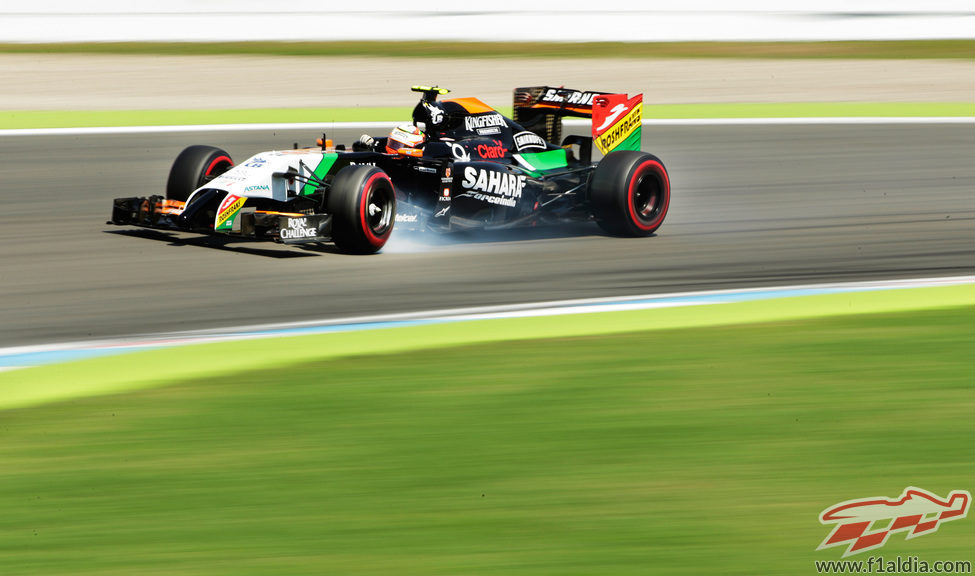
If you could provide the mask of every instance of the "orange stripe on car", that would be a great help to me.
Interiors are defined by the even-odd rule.
[[[528,108],[542,108],[560,110],[565,110],[589,116],[592,114],[591,108],[587,107],[577,107],[569,105],[563,105],[542,103],[538,103]]]
[[[453,102],[459,104],[468,112],[472,114],[476,114],[490,112],[494,112],[494,109],[481,101],[477,98],[471,97],[463,98],[444,100],[442,102]]]
[[[258,214],[275,215],[291,217],[307,217],[309,214],[296,213],[292,213],[272,211],[264,211],[258,210],[254,212]]]

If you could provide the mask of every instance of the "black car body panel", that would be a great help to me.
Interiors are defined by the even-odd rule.
[[[185,191],[186,201],[159,196],[115,198],[111,223],[292,243],[331,241],[335,216],[335,231],[358,226],[378,250],[385,241],[362,226],[388,210],[398,228],[421,230],[493,229],[524,225],[598,219],[591,206],[590,180],[599,163],[592,161],[593,138],[576,136],[561,139],[561,120],[563,116],[593,117],[594,139],[608,130],[595,131],[597,122],[611,129],[625,119],[628,123],[616,128],[617,146],[639,149],[640,134],[641,99],[626,100],[626,96],[543,87],[519,88],[514,90],[514,121],[475,98],[436,100],[445,90],[434,87],[413,87],[423,94],[413,113],[413,121],[425,131],[426,141],[421,147],[387,151],[385,137],[364,138],[348,147],[334,146],[323,137],[320,147],[260,153],[218,174],[209,158],[230,159],[219,149],[195,145],[192,158],[177,158],[170,181],[187,171],[194,189]],[[330,214],[327,209],[337,175],[344,170],[358,174],[357,190],[341,191],[349,197],[350,214]],[[374,186],[383,184],[362,167],[376,168],[395,190],[395,203],[374,201]],[[663,190],[657,212],[666,211],[670,183],[661,163],[658,170],[649,172]],[[623,190],[624,200],[637,197],[636,192]],[[624,179],[622,188],[636,186]]]

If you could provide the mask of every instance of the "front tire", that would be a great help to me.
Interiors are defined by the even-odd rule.
[[[652,235],[663,222],[668,210],[670,197],[670,185],[669,176],[663,164],[657,157],[642,151],[611,151],[596,167],[590,185],[590,197],[593,214],[598,224],[607,232],[614,235],[642,237]]]
[[[343,167],[334,178],[327,199],[327,211],[333,215],[332,230],[332,238],[337,247],[346,252],[357,254],[371,254],[380,250],[385,244],[391,234],[395,220],[395,192],[391,181],[384,171],[376,167],[364,165]]]
[[[200,145],[195,145],[186,148],[178,155],[172,166],[167,183],[166,195],[167,199],[185,202],[194,191],[231,168],[234,164],[229,154],[223,150],[212,146]]]

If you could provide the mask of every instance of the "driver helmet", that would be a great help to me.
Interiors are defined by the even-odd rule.
[[[426,140],[425,134],[416,126],[412,124],[403,124],[393,129],[387,140],[386,147],[386,151],[391,154],[395,154],[399,150],[405,148],[418,148],[422,147]]]

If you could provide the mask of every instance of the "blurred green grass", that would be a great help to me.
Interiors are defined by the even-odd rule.
[[[829,59],[975,59],[975,40],[967,39],[939,40],[787,42],[579,42],[395,42],[369,41],[325,42],[217,42],[204,43],[184,42],[154,43],[125,42],[85,43],[0,43],[0,53],[102,54],[221,55],[320,56],[357,56],[391,58],[577,58],[746,58],[767,59],[784,58]]]
[[[839,558],[839,550],[814,552],[829,530],[818,523],[818,513],[831,504],[858,497],[897,495],[910,484],[941,494],[970,487],[975,470],[967,445],[974,432],[975,307],[502,343],[333,359],[174,384],[164,388],[2,411],[0,454],[0,573],[7,574],[573,574],[792,574],[812,571],[813,560]],[[930,559],[969,559],[975,527],[962,520],[915,541],[895,535],[880,553]]]

